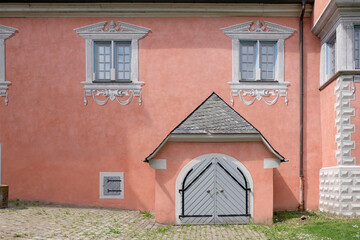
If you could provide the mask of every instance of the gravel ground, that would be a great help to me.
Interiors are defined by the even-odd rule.
[[[113,209],[79,207],[66,205],[51,204],[35,202],[11,201],[8,209],[0,209],[0,239],[157,239],[197,239],[215,240],[220,239],[266,239],[262,232],[254,231],[251,226],[243,225],[189,225],[185,226],[163,225],[156,223],[153,216],[148,212],[144,212]]]

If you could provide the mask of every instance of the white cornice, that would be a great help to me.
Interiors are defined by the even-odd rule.
[[[339,23],[339,19],[345,20],[356,17],[360,17],[360,1],[346,0],[331,0],[327,5],[318,19],[312,28],[312,32],[316,35],[321,39],[325,39],[327,35],[332,34],[333,31]]]
[[[0,5],[0,16],[3,17],[116,17],[151,17],[160,16],[164,17],[179,16],[270,16],[293,17],[299,17],[301,13],[301,4],[227,4],[175,3],[90,3],[50,3],[33,3],[29,4],[19,3],[4,3]],[[307,3],[306,8],[305,17],[311,17],[312,6]]]

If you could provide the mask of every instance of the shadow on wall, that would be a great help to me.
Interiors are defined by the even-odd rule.
[[[298,191],[298,187],[294,188],[294,186],[289,186],[288,183],[290,182],[294,183],[298,183],[297,177],[295,177],[294,181],[289,181],[289,179],[285,180],[282,175],[281,176],[278,169],[274,169],[274,211],[285,210],[295,210],[298,208],[299,204],[298,198],[294,195],[294,191],[296,194]],[[285,201],[278,201],[282,199],[287,199],[285,203],[283,202]],[[282,204],[277,204],[278,202],[282,202]]]

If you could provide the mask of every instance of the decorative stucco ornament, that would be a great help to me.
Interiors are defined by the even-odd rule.
[[[253,30],[255,32],[264,32],[265,30],[265,26],[263,26],[263,24],[259,21],[261,20],[258,20],[255,25],[250,28],[250,30]]]
[[[249,105],[253,104],[256,100],[261,101],[259,100],[263,100],[266,104],[271,105],[275,104],[279,98],[279,96],[284,96],[285,98],[285,104],[287,105],[288,101],[287,92],[282,90],[274,89],[276,90],[268,89],[251,89],[247,90],[239,89],[241,90],[233,91],[231,93],[231,104],[233,105],[234,102],[233,97],[235,96],[239,96],[241,100],[244,104]],[[245,97],[248,96],[252,98],[251,100],[247,100],[243,97]],[[274,96],[273,100],[271,97]]]
[[[105,30],[108,32],[118,32],[120,29],[121,28],[117,26],[114,21],[111,21],[109,25],[105,27]]]
[[[105,105],[109,100],[113,101],[115,100],[122,105],[126,105],[130,103],[134,96],[140,97],[138,102],[140,106],[142,102],[141,92],[140,91],[128,90],[118,90],[104,89],[102,90],[93,90],[92,93],[93,98],[96,103],[100,105]],[[119,98],[119,97],[127,96],[128,98],[122,102]],[[96,98],[100,96],[102,96],[106,98],[105,100],[100,100]],[[87,105],[87,104],[86,94],[84,97],[84,104]]]

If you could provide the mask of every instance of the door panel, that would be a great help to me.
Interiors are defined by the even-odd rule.
[[[183,189],[181,190],[182,198],[182,214],[180,217],[182,224],[227,224],[225,223],[241,224],[248,223],[250,218],[249,211],[249,201],[248,186],[245,177],[237,166],[231,162],[219,157],[212,157],[197,164],[188,172],[183,182]]]
[[[218,159],[218,163],[222,165],[217,164],[216,171],[216,182],[215,188],[218,192],[216,198],[215,221],[217,224],[234,223],[248,223],[250,217],[239,216],[237,215],[246,215],[247,213],[246,209],[247,201],[246,190],[241,187],[240,183],[239,172],[233,171],[235,168],[224,167],[225,164],[223,159]],[[232,171],[234,174],[231,174]]]
[[[184,215],[182,218],[182,223],[189,224],[209,224],[214,223],[214,207],[215,203],[214,188],[214,182],[215,166],[212,161],[212,159],[209,159],[198,164],[194,166],[193,171],[189,174],[188,179],[185,179],[185,191],[182,192],[184,201],[183,207],[184,209]]]

